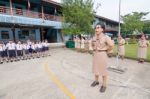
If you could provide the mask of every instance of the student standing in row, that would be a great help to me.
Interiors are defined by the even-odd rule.
[[[19,40],[18,43],[16,45],[17,56],[17,60],[21,60],[23,55],[23,46]]]
[[[15,52],[16,48],[16,44],[12,41],[9,41],[9,43],[7,43],[6,48],[8,49],[8,53],[9,59],[11,62],[14,61],[15,61],[16,55],[16,50]]]
[[[120,34],[118,37],[118,54],[122,60],[124,59],[125,51],[125,41]]]
[[[0,41],[0,64],[4,63],[3,62],[3,45]]]
[[[147,56],[147,50],[149,43],[146,39],[144,34],[142,34],[139,40],[138,45],[138,60],[139,58],[138,62],[141,63],[143,63],[145,59]]]

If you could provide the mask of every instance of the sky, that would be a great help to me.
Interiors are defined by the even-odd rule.
[[[96,10],[97,13],[95,14],[111,19],[117,21],[119,20],[119,0],[93,0],[95,5],[96,6],[97,4],[101,4],[102,5],[97,8],[99,9],[95,9],[97,7],[95,7],[93,8]],[[136,11],[137,12],[150,12],[150,0],[121,0],[121,11],[120,9],[121,15],[125,15]],[[150,13],[145,17],[147,19],[145,20],[150,20]],[[52,0],[60,3],[62,1],[60,0]]]

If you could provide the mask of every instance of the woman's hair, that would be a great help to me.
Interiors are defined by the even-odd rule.
[[[146,35],[144,33],[140,35],[140,39],[142,36],[146,37]]]
[[[105,33],[105,25],[102,23],[97,23],[95,27],[95,29],[97,25],[100,25],[103,30],[103,33]]]

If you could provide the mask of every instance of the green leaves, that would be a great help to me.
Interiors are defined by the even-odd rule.
[[[124,16],[122,16],[122,19],[124,23],[123,22],[122,29],[123,31],[132,33],[132,32],[136,30],[141,31],[143,30],[144,22],[143,21],[143,17],[149,13],[147,12],[139,12],[141,13],[137,12],[133,12],[132,14],[128,14]]]
[[[63,30],[65,34],[82,34],[91,33],[92,31],[92,22],[94,19],[94,14],[92,8],[93,8],[93,4],[92,0],[62,0],[63,2],[63,15],[64,19]]]
[[[143,32],[147,34],[150,34],[150,21],[145,21],[144,23]]]

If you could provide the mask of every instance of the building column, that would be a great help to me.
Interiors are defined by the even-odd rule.
[[[64,34],[61,29],[60,33],[62,41],[62,42],[66,41],[64,39]]]
[[[43,3],[41,7],[42,11],[42,14],[43,24],[45,19],[44,16],[44,10]]]
[[[10,14],[13,16],[12,4],[12,0],[9,0],[10,4]]]
[[[27,13],[29,16],[30,12],[29,13],[30,10],[30,6],[31,8],[30,1],[31,0],[28,0],[28,9]]]
[[[56,20],[56,17],[57,11],[55,6],[54,13],[54,20]]]
[[[16,41],[15,30],[14,26],[12,29],[11,28],[13,35],[13,39],[15,43]]]
[[[41,36],[41,41],[45,40],[44,39],[44,36],[45,32],[43,28],[41,28],[41,34],[40,32]]]

